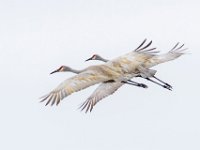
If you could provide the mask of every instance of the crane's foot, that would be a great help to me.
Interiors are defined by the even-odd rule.
[[[170,84],[166,83],[164,84],[171,89],[173,88]]]
[[[146,84],[140,83],[139,82],[138,86],[144,88],[148,88],[148,86]]]
[[[163,87],[171,91],[172,91],[172,86],[169,86],[165,84],[164,86],[163,84]]]
[[[135,82],[131,80],[127,80],[129,81],[122,81],[120,82],[125,83],[131,85],[138,86],[136,87],[148,88],[148,86],[146,84]]]

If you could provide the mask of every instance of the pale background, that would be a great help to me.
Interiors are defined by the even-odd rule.
[[[0,110],[0,150],[7,150],[106,150],[135,150],[200,150],[200,144],[200,78],[200,63],[199,59],[200,51],[200,1],[172,0],[165,1],[157,0],[70,0],[36,0],[32,1],[22,0],[0,0],[0,7],[0,89],[1,93]],[[110,59],[126,53],[137,47],[145,37],[153,41],[153,45],[164,53],[173,47],[176,42],[185,43],[190,53],[174,61],[154,67],[158,71],[157,76],[173,85],[174,90],[171,92],[151,83],[142,80],[136,79],[149,85],[148,89],[137,88],[129,85],[124,86],[113,95],[103,100],[97,105],[92,113],[86,114],[76,108],[93,92],[96,86],[94,86],[65,98],[58,107],[45,107],[43,103],[39,103],[39,97],[54,89],[61,82],[74,74],[70,73],[60,73],[49,76],[49,73],[61,65],[67,65],[77,69],[81,69],[100,62],[83,62],[93,54],[98,53]]]

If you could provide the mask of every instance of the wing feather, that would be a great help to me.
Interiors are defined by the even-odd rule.
[[[41,102],[47,101],[46,104],[47,106],[50,102],[52,106],[53,105],[56,103],[58,105],[62,99],[63,99],[73,93],[81,90],[93,85],[101,82],[105,82],[108,79],[107,76],[100,74],[96,71],[97,72],[90,72],[86,71],[82,73],[81,73],[70,78],[61,83],[58,87],[48,94],[42,98]]]
[[[59,98],[58,99],[56,102],[56,106],[57,105],[60,103],[60,99],[62,99],[62,92],[59,92],[58,95]]]
[[[106,82],[101,84],[97,87],[97,88],[92,94],[86,101],[82,103],[80,107],[81,111],[85,110],[86,114],[89,110],[91,112],[93,108],[99,101],[108,96],[112,94],[120,88],[124,83],[118,82]]]
[[[149,68],[159,64],[174,60],[175,59],[183,55],[184,53],[185,55],[185,50],[187,50],[187,48],[184,48],[184,44],[183,44],[179,46],[180,43],[177,43],[170,51],[164,54],[160,55],[156,55],[154,56],[144,63],[144,66],[147,68]]]
[[[155,55],[155,53],[159,53],[159,51],[154,51],[157,49],[155,48],[149,48],[149,47],[152,43],[152,41],[150,41],[145,47],[144,45],[147,40],[146,38],[133,52],[142,53]]]
[[[58,96],[58,93],[56,93],[53,100],[51,102],[51,106],[53,106],[56,101],[59,101],[57,100]]]

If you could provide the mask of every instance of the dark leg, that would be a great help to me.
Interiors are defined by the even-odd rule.
[[[169,89],[167,90],[172,90],[172,88],[166,85],[161,84],[149,78],[146,78],[147,80],[152,82],[158,85],[163,87],[164,88]]]
[[[167,89],[172,90],[172,86],[169,84],[161,80],[154,76],[151,76],[154,78],[164,84],[164,85],[161,84],[149,78],[146,78],[144,79],[148,79],[147,80],[152,82],[163,87]],[[138,77],[144,78],[144,77],[143,77],[140,75],[135,76]]]
[[[148,86],[142,83],[140,83],[130,80],[126,81],[122,81],[122,83],[124,83],[136,86],[146,88],[148,88]]]
[[[163,81],[155,76],[152,77],[154,78],[167,86],[172,89],[172,86],[169,84]]]

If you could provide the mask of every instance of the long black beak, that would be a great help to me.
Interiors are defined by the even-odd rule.
[[[85,61],[93,60],[92,59],[92,57],[90,58],[86,60]]]
[[[59,72],[59,70],[60,68],[50,73],[51,74],[58,72]]]

